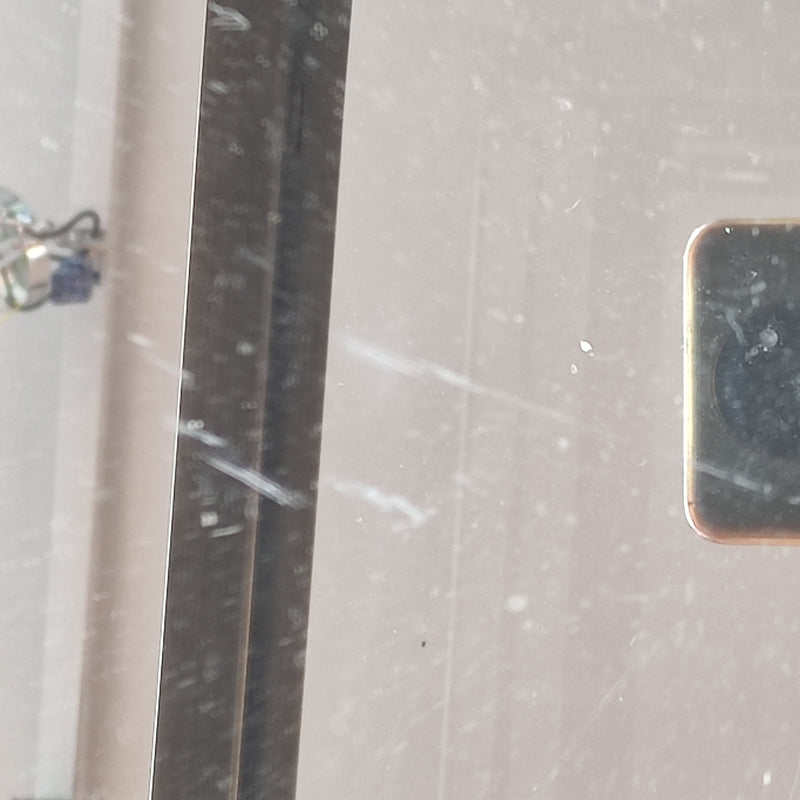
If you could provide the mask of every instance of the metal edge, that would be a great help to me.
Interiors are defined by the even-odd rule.
[[[266,4],[256,0],[238,0],[235,6],[208,3],[187,298],[184,361],[165,610],[161,676],[155,738],[152,798],[185,798],[294,797],[318,464],[344,85],[349,26],[349,0]]]

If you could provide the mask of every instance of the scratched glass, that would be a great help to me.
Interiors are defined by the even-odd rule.
[[[782,3],[759,3],[743,15],[720,3],[568,2],[354,4],[345,119],[339,220],[301,755],[300,798],[548,798],[797,796],[800,745],[798,680],[800,601],[795,585],[797,550],[709,544],[690,530],[682,506],[682,256],[692,230],[712,220],[796,217],[800,156],[793,67],[797,63],[796,10]]]
[[[241,35],[242,46],[218,62],[237,69],[246,47],[262,47],[235,88],[244,96],[262,81],[278,111],[245,126],[280,168],[264,188],[256,172],[241,184],[249,203],[217,202],[226,187],[211,185],[200,238],[213,229],[286,230],[275,250],[290,259],[325,226],[293,227],[274,210],[313,173],[308,119],[322,106],[337,120],[344,81],[312,82],[320,63],[297,43],[305,36],[323,51],[336,38],[310,2],[151,0],[6,0],[0,8],[0,154],[0,362],[3,368],[0,438],[0,644],[0,797],[34,800],[149,796],[164,628],[179,634],[185,619],[166,619],[164,592],[177,453],[214,474],[214,487],[200,481],[184,494],[242,503],[248,513],[230,521],[223,503],[204,505],[186,528],[219,562],[178,573],[177,588],[198,586],[255,528],[256,507],[309,515],[319,488],[307,655],[303,608],[249,604],[248,575],[224,585],[243,604],[242,628],[225,626],[235,703],[189,709],[212,733],[202,741],[221,763],[168,763],[182,798],[202,778],[219,797],[239,798],[244,732],[269,727],[249,692],[253,652],[263,645],[250,618],[292,629],[294,638],[276,640],[293,685],[266,682],[273,697],[292,695],[305,676],[297,797],[307,800],[465,799],[797,796],[800,791],[796,549],[713,545],[692,532],[683,510],[683,253],[692,231],[712,220],[792,219],[800,180],[800,118],[795,111],[798,10],[775,1],[735,10],[728,4],[641,0],[353,3],[324,422],[296,437],[272,472],[257,468],[265,446],[251,430],[218,430],[199,414],[178,421],[178,396],[206,378],[181,364],[198,123],[231,99],[232,85],[210,76],[199,115],[201,65],[209,34]],[[230,678],[223,660],[202,635],[171,654],[177,663],[162,711]],[[705,352],[706,374],[734,388],[705,387],[723,426],[740,429],[736,448],[766,437],[743,417],[732,343],[720,360]],[[281,267],[233,236],[199,301],[242,293],[234,258],[263,274]],[[238,357],[247,380],[264,374],[270,329],[253,324],[254,336],[232,338],[227,351],[193,354],[216,370]],[[794,299],[780,297],[784,314],[741,325],[746,355],[793,343]],[[49,234],[83,208],[98,213],[102,238],[81,218],[100,277],[64,267],[83,245]],[[698,465],[709,475],[766,497],[766,473],[738,448],[748,473],[717,462]],[[315,447],[322,430],[320,481],[300,487],[284,481],[282,469]],[[274,579],[291,599],[308,588],[308,564],[300,558]],[[255,418],[265,409],[239,402],[240,385],[217,381],[210,398]],[[162,745],[176,748],[196,732],[165,714]],[[251,157],[253,151],[232,135],[207,163]],[[294,9],[282,41],[263,9]],[[771,483],[795,498],[782,462],[770,461]],[[778,435],[761,456],[786,458],[788,444]],[[289,750],[297,730],[266,731]],[[304,211],[319,209],[318,192],[299,193]],[[228,605],[189,623],[224,622]],[[258,755],[250,752],[250,786],[258,786]],[[763,407],[764,395],[747,391],[748,406]],[[281,295],[277,324],[291,329]],[[795,269],[789,246],[776,267]],[[294,796],[292,773],[278,795]],[[780,406],[797,400],[790,382]],[[316,166],[336,163],[328,150]]]

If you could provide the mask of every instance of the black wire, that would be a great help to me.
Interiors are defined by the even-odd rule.
[[[43,241],[58,238],[70,232],[77,225],[84,220],[91,219],[92,223],[92,228],[90,234],[92,238],[98,238],[101,233],[101,225],[100,218],[97,212],[90,209],[79,212],[58,228],[44,230],[44,231],[27,227],[23,229],[25,233],[38,239]]]

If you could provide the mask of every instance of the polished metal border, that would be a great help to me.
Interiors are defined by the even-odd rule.
[[[162,666],[156,728],[152,792],[156,800],[294,797],[296,776],[319,453],[350,0],[237,0],[234,5],[208,2],[188,285],[178,447],[165,609]]]

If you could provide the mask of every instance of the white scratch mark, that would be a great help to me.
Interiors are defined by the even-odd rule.
[[[145,354],[145,362],[162,372],[176,378],[180,376],[180,369],[178,365],[150,354]]]
[[[210,90],[218,94],[225,95],[230,94],[230,89],[228,85],[221,81],[217,80],[210,80],[207,85]]]
[[[153,340],[138,332],[133,332],[126,334],[126,339],[130,342],[140,347],[147,348],[152,348],[154,344]]]
[[[265,497],[275,502],[279,505],[297,510],[308,507],[309,501],[303,493],[287,489],[275,481],[252,469],[241,467],[225,459],[211,455],[200,455],[201,459],[210,466],[225,474]]]
[[[749,171],[735,171],[731,170],[725,172],[720,175],[721,179],[726,181],[758,185],[762,185],[770,183],[770,175],[765,173]]]
[[[399,513],[405,517],[412,528],[419,528],[435,514],[435,509],[423,509],[411,502],[405,496],[390,493],[376,486],[356,481],[331,481],[330,486],[337,492],[347,497],[362,500],[385,513]]]
[[[219,528],[211,533],[211,538],[221,538],[231,536],[240,533],[244,531],[244,525],[239,524],[223,528]]]
[[[442,800],[448,795],[451,732],[457,627],[461,574],[461,558],[465,513],[464,492],[459,492],[451,522],[451,546],[448,585],[448,596],[444,678],[441,696],[443,710],[440,730],[438,776],[436,798]],[[473,190],[470,226],[471,234],[469,251],[465,313],[466,327],[464,333],[461,367],[464,378],[473,374],[475,350],[477,286],[483,239],[484,194],[486,190],[484,158],[485,137],[487,129],[485,104],[480,109],[473,178]],[[458,417],[457,471],[464,474],[472,459],[470,432],[473,416],[473,404],[469,397],[473,383],[468,379],[459,383],[465,391]],[[448,377],[435,372],[440,379]]]
[[[220,437],[203,429],[191,424],[187,421],[181,420],[179,424],[179,432],[183,435],[201,442],[211,447],[220,448],[227,445],[227,441]]]
[[[573,418],[554,409],[531,402],[512,394],[474,382],[469,377],[424,359],[413,360],[383,348],[368,343],[354,337],[344,336],[345,345],[350,353],[384,370],[419,379],[433,378],[453,387],[462,389],[474,395],[489,397],[506,405],[552,419],[567,424],[576,424]]]
[[[242,257],[250,263],[261,268],[268,270],[272,270],[273,266],[273,262],[269,259],[256,253],[253,251],[245,247],[238,247],[235,254]]]
[[[252,26],[250,20],[233,8],[222,6],[212,0],[209,4],[209,10],[217,16],[210,21],[209,25],[223,30],[244,32],[250,30]]]
[[[696,462],[695,467],[697,471],[711,476],[724,481],[729,482],[741,488],[762,495],[770,496],[767,490],[767,485],[762,485],[743,476],[735,474],[731,471],[713,465],[700,462]]]
[[[789,791],[789,800],[794,800],[794,794],[797,790],[797,784],[800,779],[800,756],[798,756],[797,763],[797,767],[794,772],[794,779],[792,782],[792,787]]]
[[[578,198],[577,200],[564,210],[564,213],[567,214],[573,211],[578,208],[582,201],[582,198]]]
[[[800,755],[798,761],[789,795],[788,800],[793,800],[795,796],[796,791],[798,787],[798,782],[800,782]]]
[[[569,758],[580,740],[598,718],[602,712],[608,705],[621,687],[630,679],[633,674],[645,666],[653,656],[657,647],[654,647],[650,652],[646,653],[624,672],[621,676],[608,690],[580,725],[566,747],[561,753],[542,787],[539,789],[542,793],[546,792],[555,780],[559,773],[561,768]]]
[[[736,319],[736,311],[731,307],[726,307],[724,310],[724,315],[727,323],[734,333],[738,342],[745,347],[747,343],[743,330]]]

